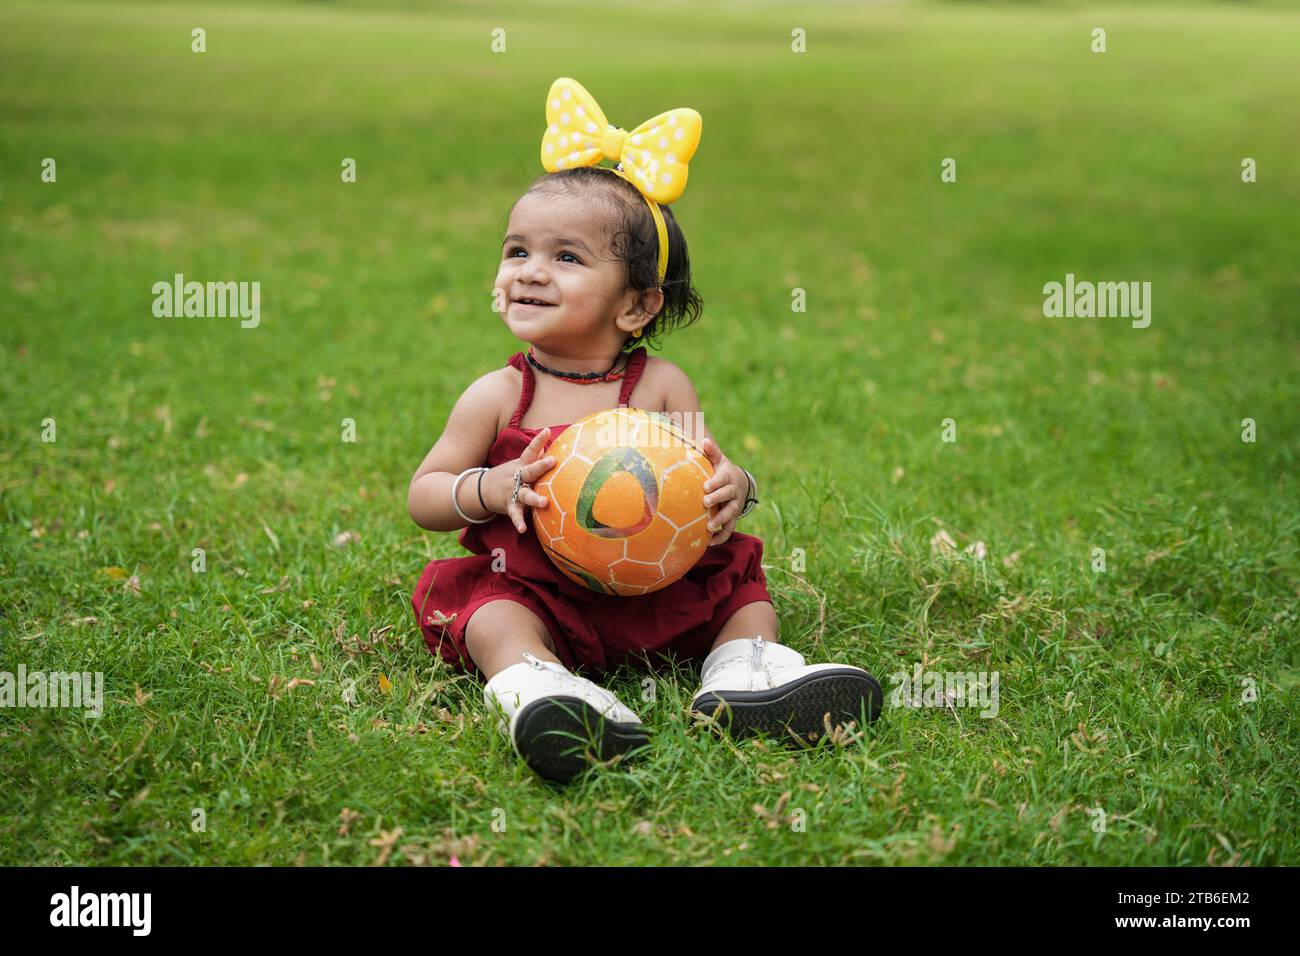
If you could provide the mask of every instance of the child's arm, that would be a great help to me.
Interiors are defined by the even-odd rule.
[[[451,501],[451,489],[458,475],[466,469],[484,465],[497,433],[498,411],[502,402],[502,380],[493,372],[479,378],[467,388],[454,405],[444,431],[413,475],[408,490],[408,511],[418,526],[433,531],[457,530],[469,524],[457,512]],[[554,463],[551,457],[540,457],[550,432],[543,429],[518,458],[497,466],[481,475],[482,505],[479,499],[479,475],[471,474],[459,483],[458,500],[461,510],[474,519],[497,513],[510,515],[518,531],[524,532],[523,506],[546,507],[547,499],[529,488],[521,487],[518,504],[511,504],[516,469],[523,468],[522,482],[529,484],[543,475]]]
[[[743,508],[751,486],[747,472],[727,459],[715,442],[704,420],[698,397],[690,378],[677,366],[664,362],[668,382],[665,401],[667,413],[680,421],[688,436],[699,442],[714,467],[714,475],[705,482],[705,506],[711,508],[716,505],[708,525],[710,531],[716,532],[709,542],[710,546],[722,543],[729,537]]]

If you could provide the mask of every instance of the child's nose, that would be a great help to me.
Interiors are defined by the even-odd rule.
[[[549,276],[544,265],[531,261],[522,266],[518,274],[519,279],[531,283],[546,284],[549,280]]]

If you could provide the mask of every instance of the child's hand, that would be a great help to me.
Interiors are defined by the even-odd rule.
[[[725,542],[732,534],[748,488],[748,480],[743,470],[729,461],[711,438],[706,436],[702,441],[702,448],[714,467],[714,475],[704,483],[705,496],[704,503],[706,507],[718,506],[709,517],[708,530],[716,532],[709,542],[709,547]]]
[[[493,489],[486,502],[493,511],[509,515],[518,532],[523,533],[528,529],[524,519],[524,506],[546,508],[549,500],[532,489],[531,484],[547,473],[556,464],[552,456],[539,457],[550,435],[549,428],[543,428],[532,440],[517,459],[497,465],[485,478],[485,482],[491,480]],[[522,468],[521,484],[517,502],[510,502],[514,489],[514,474]]]

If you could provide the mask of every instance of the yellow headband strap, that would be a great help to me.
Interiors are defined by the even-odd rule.
[[[665,281],[669,251],[669,241],[665,222],[658,204],[643,192],[637,189],[646,201],[654,220],[658,237],[658,249],[657,280],[660,285]],[[629,178],[616,168],[614,171],[623,178]]]
[[[658,204],[648,197],[644,197],[648,204],[656,225],[659,246],[657,274],[660,286],[665,281],[669,250],[668,237],[665,222]]]

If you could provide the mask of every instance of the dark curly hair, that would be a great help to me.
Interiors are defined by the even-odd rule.
[[[562,192],[584,196],[606,204],[612,214],[612,225],[607,235],[613,253],[626,267],[625,279],[621,294],[630,290],[641,292],[660,287],[657,277],[658,257],[658,236],[653,217],[643,196],[635,187],[608,167],[588,166],[565,169],[539,176],[525,193],[555,194]],[[670,245],[666,273],[662,286],[664,299],[660,312],[643,327],[641,337],[628,336],[621,348],[628,351],[643,343],[658,349],[658,337],[698,321],[704,302],[693,285],[686,241],[669,207],[660,205]]]

